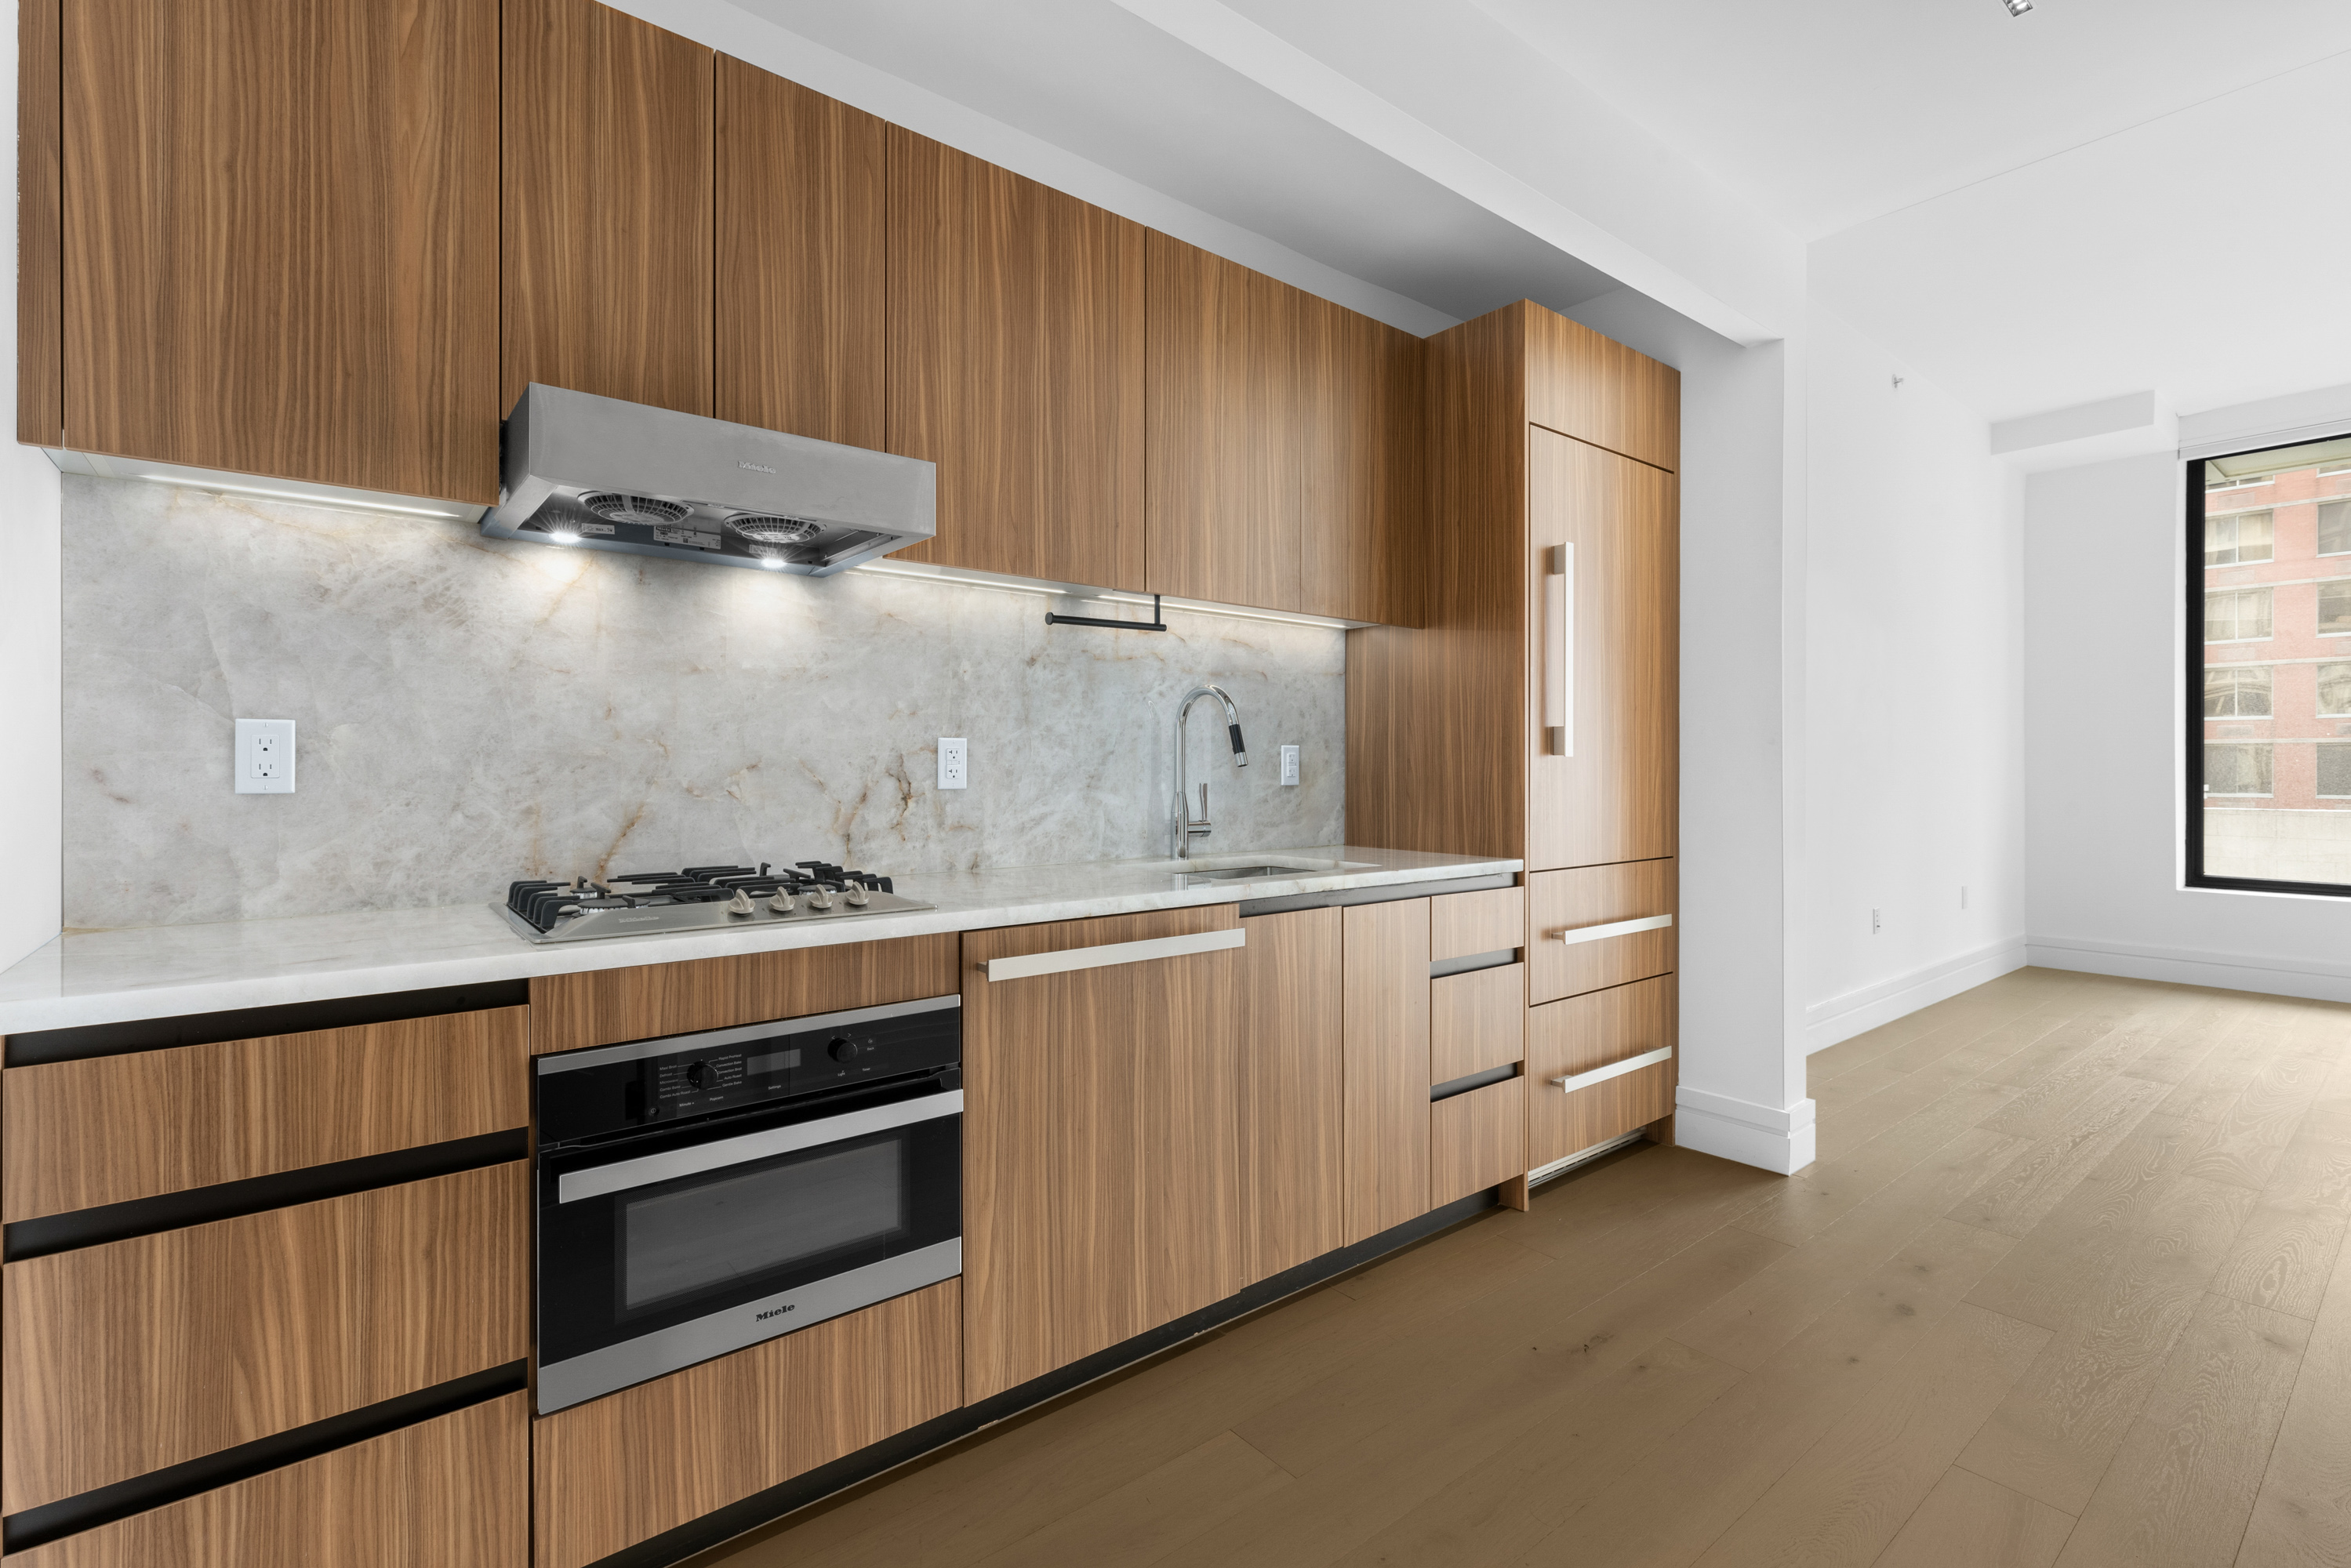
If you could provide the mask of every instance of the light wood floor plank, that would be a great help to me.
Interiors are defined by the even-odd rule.
[[[2074,1523],[2074,1517],[1958,1467],[1949,1469],[1872,1568],[2050,1568]]]
[[[2310,1335],[2238,1559],[2239,1568],[2351,1568],[2351,1263],[2339,1262]]]

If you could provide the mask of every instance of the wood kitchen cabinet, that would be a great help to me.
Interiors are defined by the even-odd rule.
[[[885,179],[887,125],[874,117],[741,61],[721,55],[716,61],[716,414],[723,420],[876,450],[884,445]]]
[[[496,424],[531,382],[705,415],[714,413],[716,59],[713,50],[590,0],[502,0],[504,59],[487,58],[502,122],[501,369]]]
[[[1299,610],[1308,614],[1408,627],[1423,624],[1422,594],[1430,541],[1423,528],[1423,348],[1420,339],[1324,299],[1300,296],[1303,367],[1299,388],[1303,452]]]
[[[1245,1285],[1267,1278],[1339,1248],[1345,1240],[1344,1059],[1342,1037],[1343,964],[1342,910],[1325,908],[1244,918],[1243,981],[1238,991],[1242,1015],[1238,1030],[1239,1211],[1245,1243]]]
[[[1342,1010],[1344,1062],[1345,1241],[1355,1243],[1418,1217],[1429,1207],[1430,899],[1421,898],[1347,906],[1342,910],[1343,979]]]
[[[20,359],[19,439],[84,452],[467,502],[496,500],[497,458],[497,10],[476,0],[292,6],[246,0],[26,0],[23,39],[25,245],[20,299],[30,306]]]
[[[969,933],[964,942],[966,1144],[965,1347],[967,1403],[998,1394],[1236,1292],[1247,1269],[1238,1205],[1239,1109],[1236,1045],[1242,933],[1232,904]]]
[[[1674,1114],[1677,997],[1672,977],[1661,977],[1532,1008],[1529,1014],[1526,1067],[1530,1095],[1528,1158],[1538,1168]]]
[[[888,450],[937,464],[938,535],[896,558],[1107,588],[1145,591],[1144,467],[1144,316],[1146,231],[1131,221],[894,126],[888,131],[888,334],[886,391]]]

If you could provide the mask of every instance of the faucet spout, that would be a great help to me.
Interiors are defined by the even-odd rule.
[[[1222,707],[1227,722],[1228,737],[1237,768],[1245,768],[1249,762],[1236,704],[1220,686],[1210,685],[1192,688],[1182,700],[1176,718],[1174,742],[1174,808],[1171,821],[1172,857],[1189,860],[1192,840],[1212,831],[1207,810],[1207,786],[1203,783],[1201,814],[1197,820],[1191,818],[1187,798],[1186,751],[1186,721],[1193,704],[1202,697],[1214,697]]]

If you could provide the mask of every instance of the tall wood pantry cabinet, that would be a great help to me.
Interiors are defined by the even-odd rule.
[[[1349,632],[1346,815],[1351,841],[1398,849],[1521,857],[1526,862],[1527,1162],[1537,1169],[1641,1126],[1668,1134],[1676,1077],[1674,985],[1677,789],[1678,373],[1531,302],[1519,302],[1427,340],[1427,499],[1431,538],[1425,630],[1373,628]]]

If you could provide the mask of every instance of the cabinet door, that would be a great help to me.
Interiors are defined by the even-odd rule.
[[[501,415],[532,382],[704,415],[713,413],[715,57],[712,50],[590,0],[503,0],[504,55],[497,89],[504,126]]]
[[[1527,860],[1530,871],[1656,859],[1676,852],[1677,775],[1677,512],[1673,475],[1585,444],[1531,426],[1528,438],[1528,733],[1530,737]],[[1547,698],[1563,689],[1565,721],[1555,744],[1547,721],[1562,714]]]
[[[1297,382],[1301,462],[1300,610],[1312,614],[1405,626],[1423,624],[1422,596],[1429,543],[1422,528],[1421,342],[1411,335],[1325,300],[1301,295],[1301,371]]]
[[[1247,918],[1239,1037],[1239,1213],[1248,1248],[1244,1283],[1252,1283],[1339,1248],[1344,1240],[1342,1013],[1342,911],[1330,908]]]
[[[1511,964],[1431,980],[1431,1042],[1429,1081],[1431,1089],[1523,1059],[1526,1006],[1526,965]]]
[[[268,0],[65,0],[62,15],[64,444],[79,450],[396,493],[491,504],[497,494],[496,267],[496,10],[474,0],[415,0],[404,5],[280,5]]]
[[[6,1558],[11,1568],[522,1568],[529,1551],[529,1427],[526,1395],[518,1391],[91,1529]]]
[[[1431,1207],[1437,1207],[1527,1173],[1526,1079],[1516,1077],[1436,1103],[1429,1109],[1431,1127]]]
[[[0,1270],[0,1380],[8,1391],[0,1429],[0,1506],[11,1514],[522,1359],[528,1350],[528,1167],[517,1162],[8,1263]]]
[[[937,464],[938,537],[899,554],[901,559],[1137,591],[1145,589],[1144,496],[1145,232],[1139,225],[894,126],[889,131],[887,445],[889,450]]]
[[[970,933],[965,940],[966,1401],[977,1401],[1045,1374],[1235,1292],[1243,1269],[1236,1196],[1238,1171],[1234,999],[1241,976],[1232,938],[1241,936],[1234,906],[1217,906]],[[1173,956],[1148,945],[1169,939],[1190,950]],[[1013,958],[1040,972],[1012,975]]]
[[[960,1282],[950,1280],[548,1416],[534,1426],[536,1568],[581,1567],[944,1414],[962,1404]]]
[[[1343,911],[1343,1043],[1345,1080],[1346,1242],[1358,1242],[1426,1212],[1429,1190],[1430,900],[1420,898],[1345,907]]]
[[[871,449],[883,445],[885,122],[784,78],[722,55],[717,60],[716,413],[726,420]]]
[[[1529,1160],[1534,1169],[1674,1114],[1677,982],[1668,975],[1532,1008],[1528,1014]]]
[[[1280,281],[1155,232],[1148,237],[1146,511],[1149,540],[1149,591],[1230,604],[1299,609],[1304,414],[1301,347],[1308,298]]]

